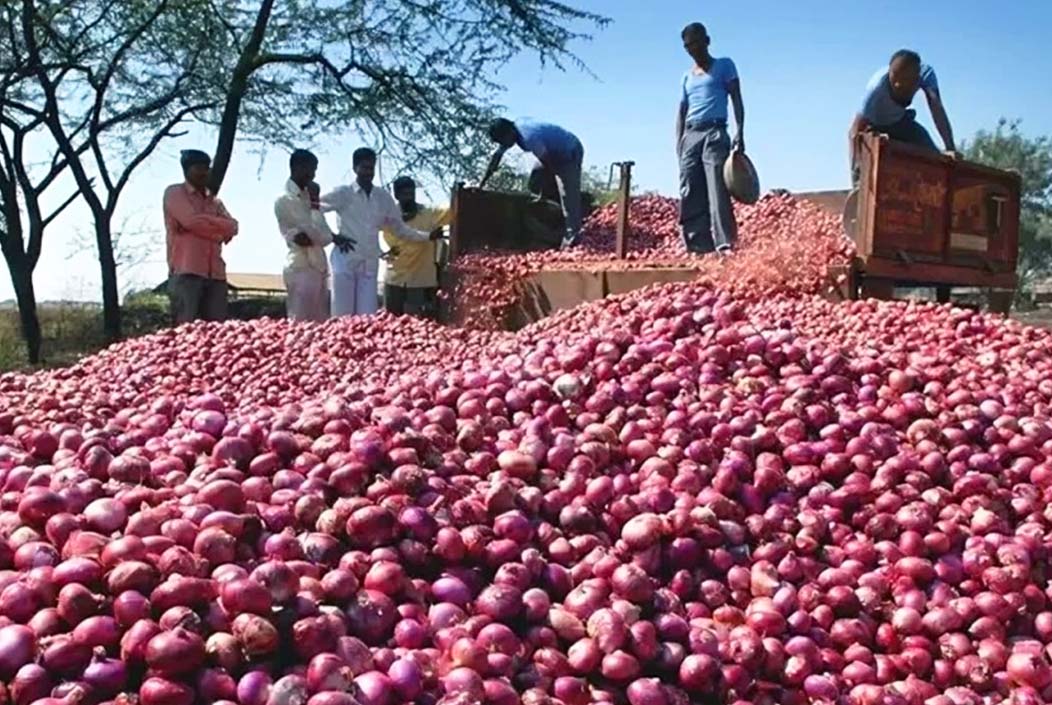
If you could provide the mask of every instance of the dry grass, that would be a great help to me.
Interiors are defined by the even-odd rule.
[[[92,303],[63,302],[42,304],[38,310],[43,336],[43,363],[38,367],[59,367],[68,365],[105,347],[107,343],[103,334],[101,306]],[[138,297],[122,306],[122,321],[125,337],[134,337],[153,332],[170,325],[167,298],[150,295]],[[17,308],[0,308],[0,372],[30,369],[21,335]],[[243,299],[229,302],[231,318],[253,318],[263,316],[284,317],[284,301],[280,299]]]

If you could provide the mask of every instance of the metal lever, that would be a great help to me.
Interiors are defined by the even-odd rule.
[[[629,233],[629,209],[631,193],[631,170],[635,163],[631,161],[624,161],[611,164],[608,188],[612,188],[614,168],[620,168],[619,194],[618,198],[619,210],[616,235],[615,248],[616,256],[620,259],[624,259],[627,254],[627,240]]]

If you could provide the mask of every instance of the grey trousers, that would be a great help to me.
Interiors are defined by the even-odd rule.
[[[583,154],[583,150],[566,162],[554,165],[554,173],[558,183],[560,199],[566,222],[566,235],[563,244],[565,246],[576,244],[581,229],[582,219],[581,185]]]
[[[680,146],[680,219],[684,244],[689,252],[704,253],[732,246],[736,238],[736,223],[730,196],[723,179],[723,166],[730,153],[730,140],[725,125],[714,125],[700,129],[689,127],[685,128]]]
[[[384,286],[384,304],[387,311],[396,315],[409,315],[427,318],[434,318],[437,307],[436,302],[437,288],[408,287],[389,285]]]
[[[170,303],[171,313],[176,325],[198,320],[215,321],[224,321],[227,315],[227,284],[225,280],[217,280],[190,274],[174,274],[169,277],[167,288]]]

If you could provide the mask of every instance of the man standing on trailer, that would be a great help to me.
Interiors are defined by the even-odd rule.
[[[481,189],[497,169],[505,152],[516,145],[524,151],[532,153],[549,173],[557,179],[561,203],[566,222],[566,235],[562,243],[564,248],[576,245],[580,233],[582,220],[581,183],[583,156],[583,146],[575,135],[559,126],[527,119],[519,119],[514,122],[502,118],[493,122],[489,128],[489,136],[499,146],[491,158],[485,174],[480,184]]]
[[[956,156],[956,149],[949,119],[942,101],[936,74],[932,67],[922,62],[920,56],[914,51],[904,49],[894,53],[887,69],[879,69],[869,81],[860,112],[856,114],[849,133],[853,183],[857,184],[860,176],[858,161],[858,136],[864,132],[871,132],[937,152],[937,147],[927,130],[916,121],[916,110],[909,108],[918,90],[923,90],[934,122],[948,154]]]
[[[169,186],[163,194],[163,210],[166,232],[169,277],[167,288],[173,319],[177,325],[196,320],[223,321],[227,314],[227,288],[225,264],[221,252],[223,245],[229,243],[238,232],[238,222],[232,218],[220,200],[209,191],[210,155],[198,150],[183,150],[180,161],[185,182]]]
[[[676,125],[677,153],[679,158],[681,191],[680,220],[684,242],[688,252],[703,253],[715,251],[728,255],[736,239],[736,223],[730,195],[723,178],[723,167],[733,145],[727,131],[729,97],[733,104],[736,128],[733,144],[735,150],[744,152],[744,110],[738,74],[734,62],[729,58],[715,58],[710,53],[710,38],[704,25],[693,22],[682,31],[682,38],[686,51],[694,61],[694,66],[682,77]]]
[[[352,165],[357,179],[350,185],[340,187],[321,197],[322,212],[336,211],[339,223],[339,235],[345,238],[353,245],[353,249],[334,248],[331,255],[332,275],[332,316],[366,315],[376,313],[378,306],[378,278],[381,253],[378,234],[382,228],[388,227],[403,240],[421,242],[442,238],[441,227],[429,233],[414,229],[404,222],[401,211],[389,192],[374,187],[376,152],[368,148],[359,148],[352,154]]]
[[[432,239],[424,242],[408,240],[399,237],[392,227],[384,229],[384,238],[389,248],[389,256],[385,277],[384,300],[386,311],[400,316],[404,314],[433,318],[436,312],[438,281],[437,277],[436,246]],[[401,210],[403,220],[410,227],[425,232],[431,232],[449,225],[451,211],[425,207],[416,202],[416,185],[414,180],[406,175],[393,181],[392,190]]]

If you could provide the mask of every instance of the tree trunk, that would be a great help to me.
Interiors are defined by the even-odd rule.
[[[213,194],[217,194],[221,187],[231,160],[237,132],[241,107],[248,83],[248,75],[239,73],[237,68],[231,81],[219,128],[216,150],[212,161],[209,188]]]
[[[15,293],[19,312],[22,335],[26,345],[27,357],[30,364],[38,364],[41,360],[41,353],[42,335],[37,310],[34,287],[32,279],[32,272],[24,256],[12,256],[5,253],[13,286]]]
[[[231,159],[240,116],[241,108],[248,86],[249,79],[258,66],[257,62],[271,16],[275,0],[262,0],[256,15],[253,30],[241,52],[226,93],[226,100],[219,130],[216,152],[213,158],[209,188],[214,195],[219,192]]]
[[[117,267],[114,255],[110,219],[110,215],[101,216],[96,215],[96,240],[100,264],[103,298],[103,314],[104,332],[108,341],[115,342],[121,338],[121,317],[117,271]]]

